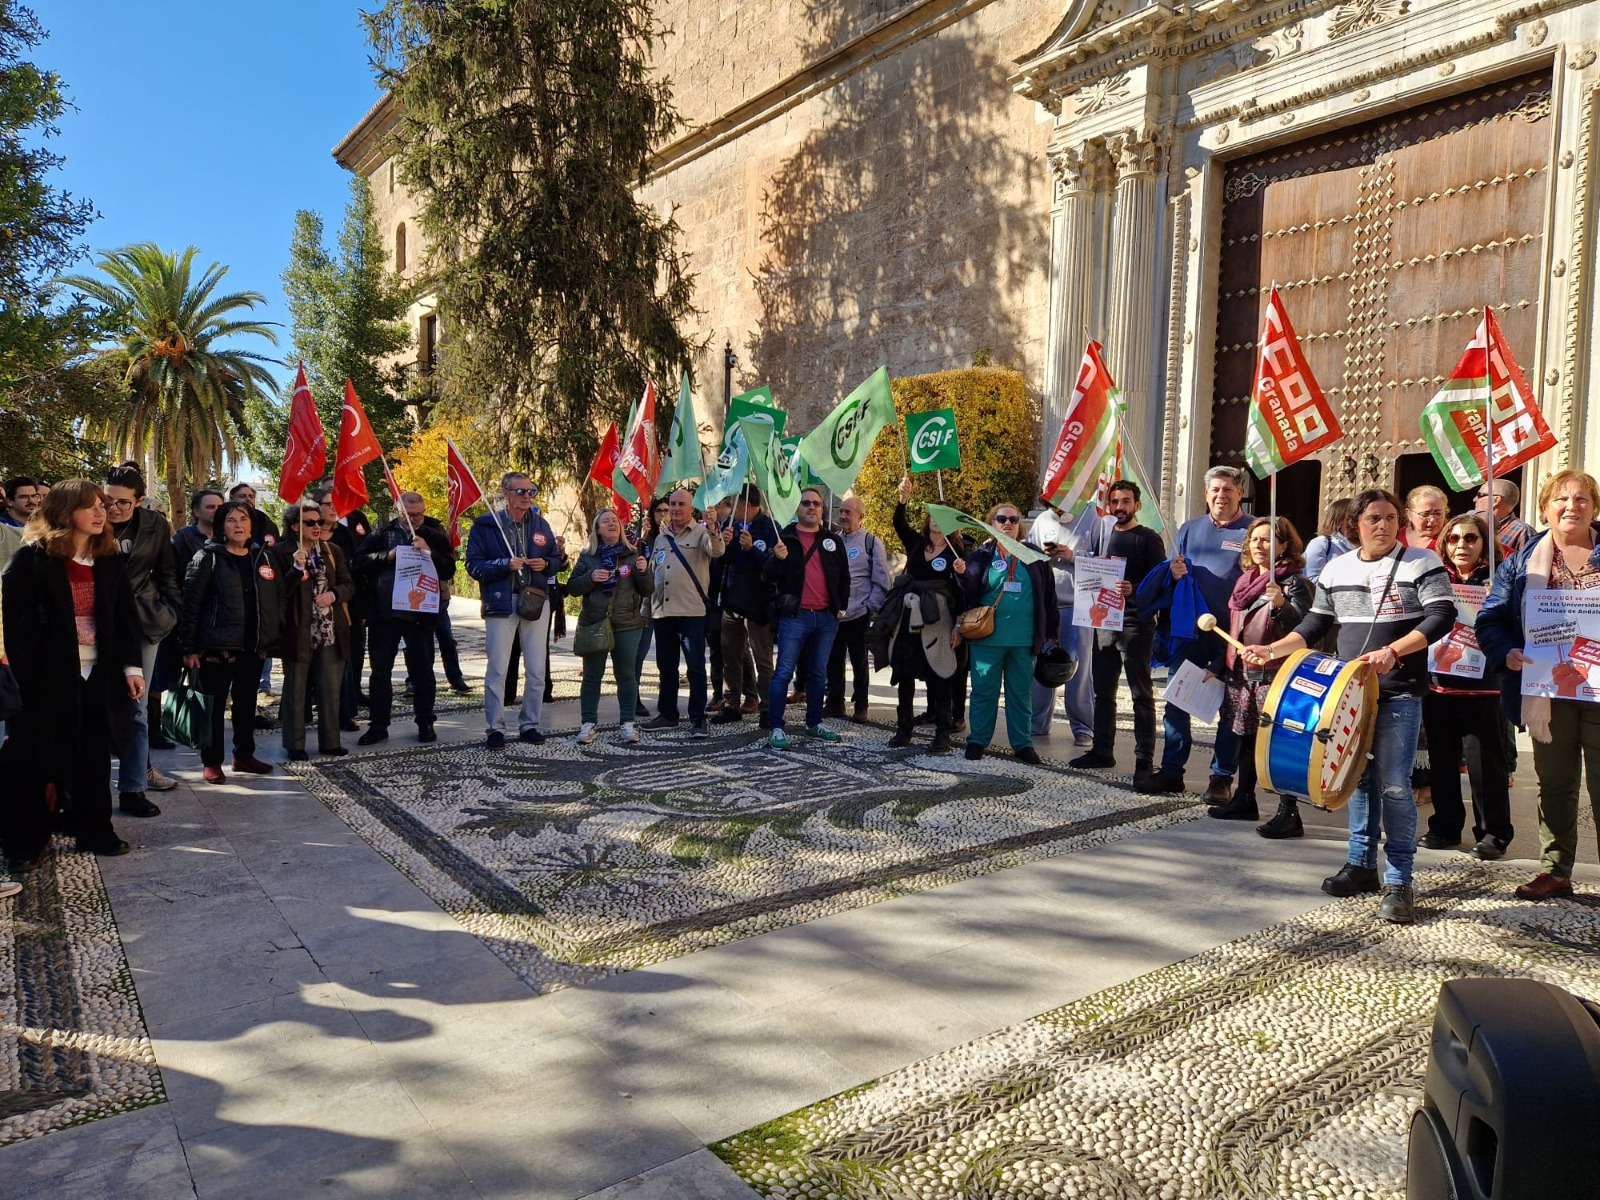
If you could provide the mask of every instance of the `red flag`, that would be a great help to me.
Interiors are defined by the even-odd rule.
[[[1269,293],[1259,345],[1245,450],[1245,457],[1252,471],[1262,479],[1343,437],[1341,425],[1316,382],[1275,286]]]
[[[614,473],[621,456],[620,441],[616,423],[612,422],[608,427],[602,439],[600,447],[588,473],[588,478],[609,489],[613,486]]]
[[[292,401],[285,455],[278,488],[279,497],[287,504],[296,504],[301,499],[308,484],[321,477],[326,467],[327,452],[325,432],[308,386],[303,361],[298,368]]]
[[[615,472],[621,458],[621,445],[616,423],[612,422],[608,427],[587,477],[607,488],[612,496],[613,507],[621,521],[625,523],[631,521],[633,513],[632,505],[616,491],[614,486]]]
[[[633,423],[627,434],[625,446],[617,467],[642,498],[653,496],[661,468],[661,460],[655,436],[655,415],[656,391],[653,382],[648,382]]]
[[[482,499],[484,493],[460,452],[451,439],[447,437],[447,493],[448,517],[447,524],[452,546],[460,546],[460,517],[464,512]]]
[[[343,517],[361,507],[369,498],[361,469],[368,463],[383,458],[382,449],[375,436],[351,381],[347,379],[345,383],[345,399],[341,419],[332,501],[337,515]]]
[[[1087,345],[1056,447],[1049,462],[1041,495],[1045,501],[1063,509],[1073,508],[1081,499],[1090,499],[1108,457],[1113,453],[1119,426],[1114,395],[1116,386],[1100,355],[1101,344],[1091,341]]]

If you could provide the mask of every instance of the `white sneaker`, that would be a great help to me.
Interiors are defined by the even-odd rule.
[[[637,724],[632,722],[621,724],[621,735],[620,739],[623,744],[638,744],[643,740]]]
[[[0,875],[0,898],[6,898],[19,894],[22,890],[22,883]]]
[[[578,745],[588,745],[594,742],[596,738],[596,724],[592,722],[586,722],[581,725],[576,741]]]
[[[178,780],[165,774],[152,764],[147,769],[147,790],[151,790],[161,792],[175,789],[178,784]]]

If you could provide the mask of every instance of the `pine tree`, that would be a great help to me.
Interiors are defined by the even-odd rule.
[[[404,114],[397,131],[400,176],[418,200],[447,339],[442,368],[441,404],[464,427],[488,428],[497,451],[547,476],[582,479],[606,421],[623,418],[649,376],[669,390],[693,352],[679,325],[692,313],[692,277],[676,244],[680,228],[639,199],[652,151],[679,126],[667,84],[650,73],[647,55],[659,33],[648,0],[388,0],[366,19],[381,78]]]

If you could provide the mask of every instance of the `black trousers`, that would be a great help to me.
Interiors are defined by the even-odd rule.
[[[393,667],[398,652],[403,642],[407,673],[412,681],[416,720],[419,726],[433,723],[435,716],[436,680],[434,674],[435,629],[431,622],[389,618],[370,622],[368,640],[371,674],[369,685],[371,729],[385,730],[389,727],[393,705]]]
[[[1514,833],[1510,814],[1509,773],[1503,737],[1498,695],[1452,695],[1428,691],[1423,698],[1423,717],[1429,749],[1433,807],[1427,831],[1451,842],[1461,837],[1465,820],[1460,769],[1465,755],[1472,787],[1475,822],[1472,830],[1474,841],[1488,834],[1508,844]]]
[[[847,655],[854,679],[851,691],[851,707],[855,709],[866,708],[869,698],[870,674],[866,638],[871,619],[869,613],[862,616],[841,622],[831,650],[828,666],[828,684],[826,700],[828,706],[844,706],[846,689],[845,664]]]
[[[1152,766],[1155,752],[1156,714],[1150,660],[1155,630],[1153,623],[1136,623],[1116,634],[1096,633],[1092,662],[1094,685],[1094,752],[1113,754],[1116,732],[1117,688],[1125,673],[1132,695],[1136,765]]]
[[[221,766],[224,756],[226,710],[231,707],[234,760],[253,757],[256,749],[255,734],[256,702],[263,660],[260,656],[244,654],[229,662],[201,660],[200,686],[208,694],[221,699],[214,709],[210,742],[201,755],[202,763],[208,766]]]
[[[0,753],[0,834],[8,858],[18,860],[36,859],[45,849],[58,820],[50,805],[49,783],[55,782],[57,810],[71,813],[61,826],[90,842],[112,838],[111,741],[105,686],[98,665],[87,680],[79,680],[77,712],[59,714],[62,719],[79,722],[79,750],[71,763],[52,763],[40,757],[18,736],[9,737]]]

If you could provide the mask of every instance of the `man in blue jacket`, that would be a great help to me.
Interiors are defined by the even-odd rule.
[[[551,619],[551,589],[565,565],[565,546],[533,504],[537,490],[526,473],[511,471],[502,477],[503,511],[486,513],[477,518],[469,533],[465,563],[469,575],[480,584],[481,614],[485,619],[487,665],[485,683],[486,745],[492,749],[504,748],[504,686],[512,654],[520,647],[523,664],[522,700],[519,723],[519,740],[540,745],[545,739],[538,727],[542,708],[547,645]]]
[[[1246,531],[1254,517],[1242,511],[1243,470],[1226,466],[1212,466],[1204,475],[1206,513],[1180,526],[1169,568],[1173,580],[1192,573],[1210,612],[1225,628],[1230,620],[1228,604],[1234,584],[1242,573],[1241,561]],[[1184,771],[1192,746],[1190,714],[1168,702],[1164,712],[1164,747],[1159,771],[1135,785],[1143,793],[1184,792]],[[1206,800],[1218,805],[1231,799],[1231,782],[1238,765],[1239,737],[1219,723]],[[1221,644],[1215,633],[1205,633],[1195,640],[1185,657],[1202,666],[1217,659]]]

